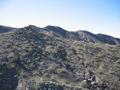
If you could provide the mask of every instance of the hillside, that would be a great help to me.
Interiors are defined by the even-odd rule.
[[[69,32],[59,27],[55,26],[47,26],[43,28],[41,28],[31,25],[28,26],[23,28],[9,28],[2,26],[0,26],[0,78],[0,90],[46,90],[43,88],[53,88],[53,90],[99,90],[97,89],[104,90],[119,90],[120,86],[120,39],[110,36],[102,34],[94,34],[90,32],[86,31]]]

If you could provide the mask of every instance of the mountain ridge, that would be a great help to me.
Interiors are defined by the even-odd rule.
[[[75,40],[88,42],[99,43],[97,42],[102,43],[117,45],[120,44],[120,39],[109,35],[98,33],[100,34],[95,34],[85,30],[71,31],[66,30],[58,26],[55,26],[49,25],[45,27],[41,28],[34,25],[29,25],[25,27],[22,28],[27,28],[35,30],[38,30],[45,33],[50,32],[50,34],[52,33],[53,35],[65,38],[70,38]],[[8,32],[14,29],[19,29],[17,28],[8,27],[4,26],[0,26],[0,33],[3,33]]]

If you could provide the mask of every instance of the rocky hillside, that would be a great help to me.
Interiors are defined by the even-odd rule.
[[[85,31],[69,32],[59,27],[53,26],[49,26],[42,28],[41,28],[31,25],[28,26],[23,28],[8,28],[7,30],[6,26],[4,31],[4,26],[0,26],[0,31],[2,31],[0,34],[0,90],[56,90],[109,90],[119,90],[120,88],[120,39],[105,35],[101,34],[93,34],[89,32]]]
[[[55,33],[53,34],[55,35],[66,38],[80,41],[89,42],[98,43],[98,42],[103,43],[114,44],[112,45],[120,44],[120,39],[112,37],[113,36],[109,36],[104,34],[94,34],[90,32],[86,31],[80,30],[76,32],[69,32],[59,27],[53,26],[48,26],[43,29],[47,30],[49,32]]]

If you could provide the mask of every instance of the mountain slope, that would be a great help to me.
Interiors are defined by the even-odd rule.
[[[1,26],[0,24],[0,33],[10,32],[11,31],[15,29],[15,28],[8,27],[6,26]]]
[[[76,40],[88,42],[98,43],[98,42],[102,43],[106,43],[115,45],[116,44],[120,44],[120,39],[112,37],[113,36],[109,36],[104,34],[94,34],[90,32],[81,30],[76,32],[69,32],[59,27],[55,26],[48,26],[44,28],[48,30],[46,31],[52,32],[57,35],[60,36],[61,36],[65,38],[75,39]]]
[[[22,28],[16,29],[13,31],[8,33],[0,34],[0,86],[2,90],[39,90],[45,88],[51,88],[59,90],[71,90],[72,88],[76,90],[97,90],[98,87],[101,90],[107,89],[107,90],[111,89],[112,90],[119,90],[120,86],[120,51],[120,45],[116,45],[104,44],[104,42],[101,43],[97,38],[94,37],[98,36],[91,33],[87,33],[83,31],[82,30],[83,34],[76,32],[68,32],[63,29],[57,27],[49,26],[51,27],[39,28],[35,26],[31,25],[30,26]],[[88,83],[91,76],[93,80],[90,82],[94,83],[95,81],[95,84]],[[91,41],[89,40],[94,40],[95,38],[95,42]],[[78,36],[75,35],[77,34]]]
[[[50,34],[58,37],[68,38],[70,39],[82,41],[88,42],[99,43],[106,43],[114,45],[119,44],[120,44],[120,39],[118,38],[117,38],[103,34],[94,34],[90,32],[86,31],[80,30],[76,32],[70,32],[65,30],[60,27],[55,26],[51,26],[49,25],[43,28],[40,28],[33,25],[30,25],[24,28],[31,29],[29,28],[36,30],[38,30],[43,33],[48,33],[50,36]],[[13,28],[4,26],[0,26],[0,33],[3,33],[12,31],[18,28]]]

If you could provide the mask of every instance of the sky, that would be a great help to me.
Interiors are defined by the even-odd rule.
[[[69,31],[86,30],[95,33],[95,34],[100,33],[111,35],[115,37],[116,37],[120,38],[120,0],[0,0],[0,25],[10,26],[15,27],[22,27],[30,25],[35,25],[39,27],[44,27],[48,25],[59,26]]]

